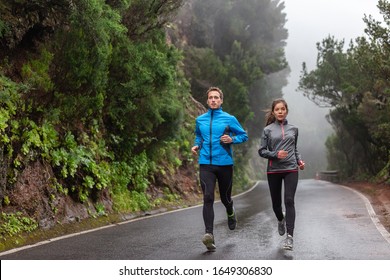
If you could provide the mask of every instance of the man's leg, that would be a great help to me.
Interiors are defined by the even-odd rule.
[[[232,189],[233,171],[233,164],[228,166],[219,166],[218,169],[217,177],[219,189],[221,200],[224,205],[226,209],[228,221],[228,226],[230,230],[234,230],[236,228],[237,220],[236,214],[233,205],[233,201],[231,198]]]
[[[200,165],[200,182],[203,194],[203,216],[205,227],[205,232],[213,234],[214,212],[213,208],[214,200],[214,195],[216,180],[216,176],[214,171],[214,167],[209,165]]]
[[[232,164],[227,166],[218,166],[217,178],[221,201],[224,205],[225,206],[228,213],[228,214],[232,214],[233,210],[233,202],[231,198],[232,189],[233,177],[233,168]]]

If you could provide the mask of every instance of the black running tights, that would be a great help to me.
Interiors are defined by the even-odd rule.
[[[282,183],[284,180],[284,201],[286,212],[286,223],[287,233],[293,236],[294,227],[295,221],[295,206],[294,199],[297,187],[298,181],[298,172],[286,172],[282,173],[277,173],[267,174],[267,175],[273,210],[279,222],[284,218],[282,208]]]
[[[231,198],[232,185],[233,173],[233,165],[222,166],[212,165],[205,165],[201,164],[200,167],[200,182],[203,194],[203,218],[205,226],[205,233],[213,233],[214,215],[214,211],[213,206],[215,198],[215,189],[216,183],[218,180],[218,184],[221,201],[226,208],[227,212],[231,215],[233,208],[233,202]]]

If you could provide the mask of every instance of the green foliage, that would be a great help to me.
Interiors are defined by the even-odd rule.
[[[8,29],[6,23],[2,20],[0,20],[0,38],[2,38],[8,31]]]
[[[67,195],[69,190],[67,189],[69,188],[65,187],[58,182],[57,178],[51,178],[50,183],[52,188],[58,192],[58,193],[62,194]]]
[[[105,85],[107,81],[108,68],[112,49],[111,41],[118,35],[123,34],[126,30],[120,23],[121,18],[119,14],[109,6],[102,0],[83,0],[78,2],[78,7],[74,11],[70,18],[71,27],[69,32],[63,34],[61,42],[63,70],[71,70],[64,73],[67,84],[65,88],[69,91],[76,90],[87,87],[92,93],[97,93],[105,89]],[[77,43],[77,48],[73,47]]]
[[[61,147],[52,151],[50,159],[54,166],[59,167],[61,178],[66,179],[70,177],[75,179],[79,183],[71,189],[71,191],[78,194],[78,198],[81,202],[85,202],[91,193],[108,187],[110,182],[111,170],[112,167],[105,160],[97,161],[96,158],[109,159],[110,155],[106,152],[105,147],[101,148],[93,141],[89,139],[83,139],[82,143],[78,144],[73,134],[67,133],[61,146]]]
[[[42,50],[40,59],[30,61],[28,64],[23,65],[21,73],[22,77],[26,84],[29,84],[32,89],[37,90],[41,90],[45,92],[53,91],[54,85],[49,74],[49,67],[51,62],[53,58],[53,54],[46,50]]]
[[[7,158],[7,162],[11,161],[16,168],[20,167],[23,156],[21,153],[21,149],[23,148],[24,155],[35,156],[28,152],[27,146],[37,142],[37,138],[35,133],[30,131],[29,128],[24,128],[23,124],[35,124],[26,117],[26,115],[31,109],[24,103],[22,95],[28,88],[24,85],[15,83],[4,76],[0,74],[0,144],[5,157]],[[7,175],[11,181],[15,181],[15,172],[7,172]],[[21,138],[31,141],[22,148],[23,139]],[[7,169],[9,164],[2,163]]]
[[[135,44],[125,39],[114,48],[113,53],[112,70],[110,80],[110,91],[107,98],[107,114],[105,122],[112,139],[109,143],[115,151],[118,159],[125,159],[132,156],[131,150],[139,151],[147,150],[151,147],[158,146],[166,139],[174,138],[181,121],[180,117],[183,113],[183,108],[179,105],[184,94],[178,91],[176,65],[180,57],[176,51],[166,45],[164,37],[160,35],[153,41]],[[123,57],[128,57],[127,61],[123,61]]]
[[[150,209],[151,205],[145,193],[139,193],[135,191],[131,191],[129,192],[123,193],[120,195],[113,194],[113,198],[115,202],[114,209],[121,212],[130,212],[145,211],[149,209]]]
[[[112,194],[114,205],[114,209],[118,211],[135,211],[148,209],[150,205],[146,195],[146,190],[150,184],[148,180],[150,169],[145,151],[141,153],[141,154],[133,157],[129,164],[122,162],[114,162],[111,175]]]
[[[96,215],[98,216],[107,215],[105,207],[103,203],[96,203],[95,205]]]
[[[227,92],[225,101],[232,97],[227,93],[232,92],[235,100],[228,103],[224,101],[224,108],[233,114],[242,117],[241,121],[245,124],[251,117],[249,98],[250,88],[257,81],[262,79],[267,75],[284,69],[287,65],[282,47],[287,36],[287,32],[284,26],[286,16],[282,12],[285,4],[269,1],[254,1],[256,0],[234,2],[221,0],[215,1],[198,0],[194,2],[192,10],[187,12],[194,14],[190,23],[190,28],[185,32],[189,42],[189,46],[185,48],[186,53],[186,71],[191,78],[191,86],[194,97],[200,102],[205,102],[204,92],[207,87],[213,85],[219,85]],[[256,94],[264,94],[263,91]]]
[[[321,44],[317,44],[318,54],[316,70],[308,71],[304,65],[301,79],[299,85],[300,89],[304,91],[305,95],[320,105],[329,105],[333,107],[330,115],[332,124],[337,135],[326,143],[330,154],[329,162],[334,169],[338,169],[347,177],[352,176],[356,177],[360,174],[367,174],[372,177],[379,176],[385,179],[390,176],[389,169],[383,168],[389,164],[390,138],[389,130],[390,126],[389,104],[390,97],[389,92],[390,84],[388,78],[390,74],[390,50],[388,42],[390,31],[389,20],[390,14],[390,3],[386,1],[378,1],[378,7],[385,20],[385,26],[370,17],[365,17],[364,21],[367,25],[365,31],[368,36],[356,38],[345,52],[343,40],[339,42],[332,37],[325,38]]]
[[[20,111],[18,110],[23,110],[23,104],[21,94],[26,88],[24,85],[18,84],[13,82],[4,76],[0,74],[0,106],[1,104],[0,111],[0,131],[2,134],[2,142],[5,143],[11,140],[3,134],[9,126],[11,119]]]
[[[8,1],[6,11],[13,11],[16,6],[24,8],[26,13],[9,13],[0,19],[0,53],[5,55],[0,64],[0,143],[4,157],[2,164],[6,180],[1,192],[3,204],[9,203],[7,194],[25,168],[37,161],[43,162],[50,172],[49,183],[57,192],[49,197],[50,208],[56,213],[56,194],[68,195],[80,203],[94,203],[97,215],[105,214],[106,208],[95,201],[102,189],[108,189],[116,211],[144,211],[160,203],[173,203],[179,199],[177,194],[165,191],[163,202],[152,202],[148,195],[148,189],[156,174],[174,175],[178,168],[194,160],[190,151],[193,140],[194,120],[200,109],[194,107],[189,91],[203,93],[206,85],[222,85],[227,94],[226,109],[245,122],[252,118],[249,94],[251,85],[257,80],[286,66],[282,49],[286,35],[283,25],[286,17],[281,12],[283,6],[267,0],[236,3],[229,1],[200,1],[194,7],[195,11],[204,4],[209,17],[197,13],[192,27],[206,32],[202,34],[182,29],[189,37],[189,48],[181,51],[174,47],[166,36],[166,26],[184,2],[180,0],[161,1],[121,0],[110,1],[97,0],[60,1],[48,6],[46,1]],[[235,176],[245,181],[245,168],[238,167]],[[14,224],[24,219],[18,215],[7,217]],[[242,157],[237,159],[238,165],[244,165],[244,150],[239,150]],[[33,224],[25,223],[24,227],[33,229]],[[33,26],[27,27],[18,24],[27,22]]]
[[[10,204],[10,200],[8,196],[4,196],[3,200],[3,204],[4,206],[8,206]]]
[[[165,197],[167,201],[171,202],[176,201],[180,199],[179,195],[171,192],[169,189],[170,188],[164,188],[163,193],[164,193],[164,197]]]
[[[6,70],[0,77],[0,142],[11,165],[5,167],[7,177],[6,188],[11,188],[24,168],[34,161],[41,161],[52,166],[54,176],[50,180],[51,185],[59,194],[68,195],[79,202],[88,203],[96,198],[102,189],[109,188],[113,199],[115,209],[119,211],[136,211],[149,209],[151,204],[146,193],[159,162],[167,160],[171,172],[183,163],[179,151],[182,146],[188,154],[190,133],[181,127],[186,118],[183,105],[188,97],[188,85],[177,66],[182,58],[180,53],[167,43],[163,26],[181,5],[182,1],[124,1],[83,0],[72,3],[71,9],[65,8],[61,11],[54,7],[48,15],[56,15],[56,25],[50,26],[50,33],[46,33],[46,29],[40,29],[38,22],[27,37],[33,42],[30,49],[19,49],[16,43],[20,38],[10,39],[0,46],[0,51],[7,54],[7,58],[0,62],[0,70]],[[8,31],[8,23],[1,19],[0,24],[1,37]],[[98,216],[105,213],[104,206],[98,203],[94,205]],[[51,209],[56,213],[55,195],[50,195],[49,202]],[[36,2],[31,13],[45,9],[41,2]],[[14,82],[6,76],[21,76],[21,82]],[[160,151],[170,157],[162,158],[155,154]],[[2,201],[6,205],[8,196],[3,196]],[[18,28],[11,22],[12,30]],[[23,16],[15,14],[12,19]],[[175,149],[174,155],[168,152]],[[183,146],[181,141],[187,139]]]
[[[346,154],[342,153],[340,153],[340,150],[344,149],[343,140],[342,142],[343,139],[338,136],[334,135],[330,135],[327,139],[325,143],[326,149],[327,147],[327,153],[328,169],[331,170],[339,170],[340,176],[341,178],[349,177],[351,173],[350,159],[348,158]],[[348,145],[348,143],[345,144]]]
[[[91,1],[83,0],[78,2],[69,19],[69,28],[62,32],[58,32],[57,36],[57,40],[53,42],[53,49],[56,54],[53,61],[56,73],[54,77],[54,81],[56,85],[56,93],[54,96],[53,109],[60,110],[61,121],[69,122],[69,120],[82,119],[99,116],[99,112],[103,109],[109,71],[113,46],[113,42],[117,36],[123,36],[127,29],[120,23],[121,19],[119,12],[113,9],[102,0],[97,0]]]
[[[236,116],[244,128],[248,130],[251,142],[257,143],[258,132],[263,126],[263,119],[257,113],[265,109],[270,100],[281,96],[282,87],[286,85],[286,78],[288,74],[287,65],[283,48],[288,35],[284,26],[286,22],[286,16],[283,12],[284,2],[266,0],[230,1],[219,0],[213,1],[195,0],[189,8],[183,10],[177,22],[179,29],[179,34],[184,34],[186,41],[183,45],[180,35],[176,35],[174,29],[171,30],[172,37],[177,46],[183,48],[184,58],[184,69],[187,78],[191,84],[191,93],[195,99],[203,104],[206,104],[205,90],[211,86],[219,86],[224,92],[224,100],[223,109]],[[242,178],[246,177],[246,170],[245,166],[248,162],[250,141],[239,148],[239,153],[235,153],[237,174],[241,172]],[[274,76],[271,82],[270,75]]]
[[[98,144],[84,136],[83,144],[78,144],[74,136],[70,132],[66,134],[62,144],[58,133],[52,124],[44,122],[41,126],[26,117],[19,119],[11,119],[12,115],[15,117],[22,112],[28,113],[30,110],[24,110],[20,97],[14,84],[4,79],[5,83],[0,93],[2,97],[0,112],[1,126],[0,124],[1,139],[8,152],[8,157],[13,159],[14,168],[20,168],[29,161],[36,160],[41,158],[53,163],[54,167],[59,166],[61,177],[65,179],[69,176],[74,178],[77,172],[85,176],[82,180],[81,186],[73,190],[78,192],[80,201],[85,201],[93,189],[100,190],[107,187],[109,182],[110,166],[104,161],[98,162],[95,158],[108,158],[109,156],[104,145],[100,139]]]
[[[390,184],[390,176],[389,172],[390,168],[390,153],[388,156],[389,159],[387,163],[379,173],[378,171],[378,173],[375,178],[374,178],[376,182],[380,182],[388,184]]]
[[[9,214],[2,212],[1,211],[0,230],[0,237],[5,238],[17,235],[21,233],[25,233],[25,232],[29,233],[38,228],[38,223],[33,219],[29,217],[25,216],[20,212],[13,213]]]
[[[206,105],[206,99],[204,88],[195,82],[198,81],[207,80],[211,84],[217,84],[221,81],[228,80],[228,71],[223,64],[222,60],[216,55],[214,50],[210,48],[199,48],[193,47],[185,49],[185,67],[189,69],[191,77],[195,81],[191,83],[192,90],[192,94],[195,99],[205,105]],[[205,68],[208,71],[204,71]]]
[[[185,1],[181,0],[168,0],[164,1],[146,0],[132,0],[129,9],[124,10],[123,19],[123,23],[128,29],[128,37],[135,41],[142,40],[146,40],[151,37],[153,37],[155,31],[159,32],[164,29],[164,25],[167,24],[180,7]]]

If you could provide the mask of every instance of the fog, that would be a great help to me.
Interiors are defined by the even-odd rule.
[[[287,16],[287,22],[286,27],[289,33],[286,49],[286,55],[291,71],[289,78],[289,84],[283,90],[284,97],[289,104],[289,112],[288,121],[299,127],[299,134],[298,147],[309,168],[307,174],[302,173],[303,177],[312,177],[316,171],[327,169],[325,143],[326,137],[332,133],[332,128],[325,118],[330,109],[320,108],[297,91],[299,78],[303,61],[307,64],[308,70],[313,70],[315,66],[317,55],[316,43],[321,41],[329,35],[333,36],[339,40],[344,39],[347,47],[351,39],[364,35],[365,24],[363,21],[364,15],[371,15],[378,20],[382,20],[378,10],[376,0],[285,0],[285,12]]]

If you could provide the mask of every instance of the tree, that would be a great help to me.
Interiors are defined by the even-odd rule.
[[[309,72],[304,63],[299,87],[307,97],[320,106],[329,106],[333,108],[330,114],[330,119],[339,140],[328,141],[328,149],[334,155],[337,150],[347,163],[342,165],[341,161],[331,161],[333,168],[340,168],[348,176],[354,176],[364,174],[371,176],[377,175],[383,180],[388,180],[389,176],[390,145],[389,130],[390,126],[389,101],[389,78],[390,61],[389,57],[390,47],[389,37],[390,31],[390,5],[388,1],[378,1],[378,7],[384,18],[385,26],[371,17],[364,17],[367,28],[365,29],[366,37],[361,36],[352,41],[348,49],[344,52],[344,41],[338,41],[331,37],[324,39],[321,44],[317,43],[318,55],[316,69]]]
[[[286,16],[283,12],[284,3],[280,1],[262,0],[229,1],[219,0],[214,1],[200,0],[192,0],[186,2],[176,21],[178,28],[170,30],[170,36],[175,44],[183,50],[185,64],[184,71],[191,85],[191,93],[197,101],[205,104],[206,98],[204,94],[207,88],[211,86],[220,86],[225,93],[223,108],[228,112],[235,115],[253,137],[250,138],[252,143],[237,148],[238,156],[236,161],[238,166],[248,160],[248,148],[250,144],[258,145],[256,138],[264,124],[259,111],[265,109],[270,100],[281,95],[281,89],[285,85],[288,72],[287,63],[285,59],[284,48],[288,33],[284,26],[286,22]],[[184,43],[177,38],[185,38]],[[262,101],[256,104],[252,101]]]

